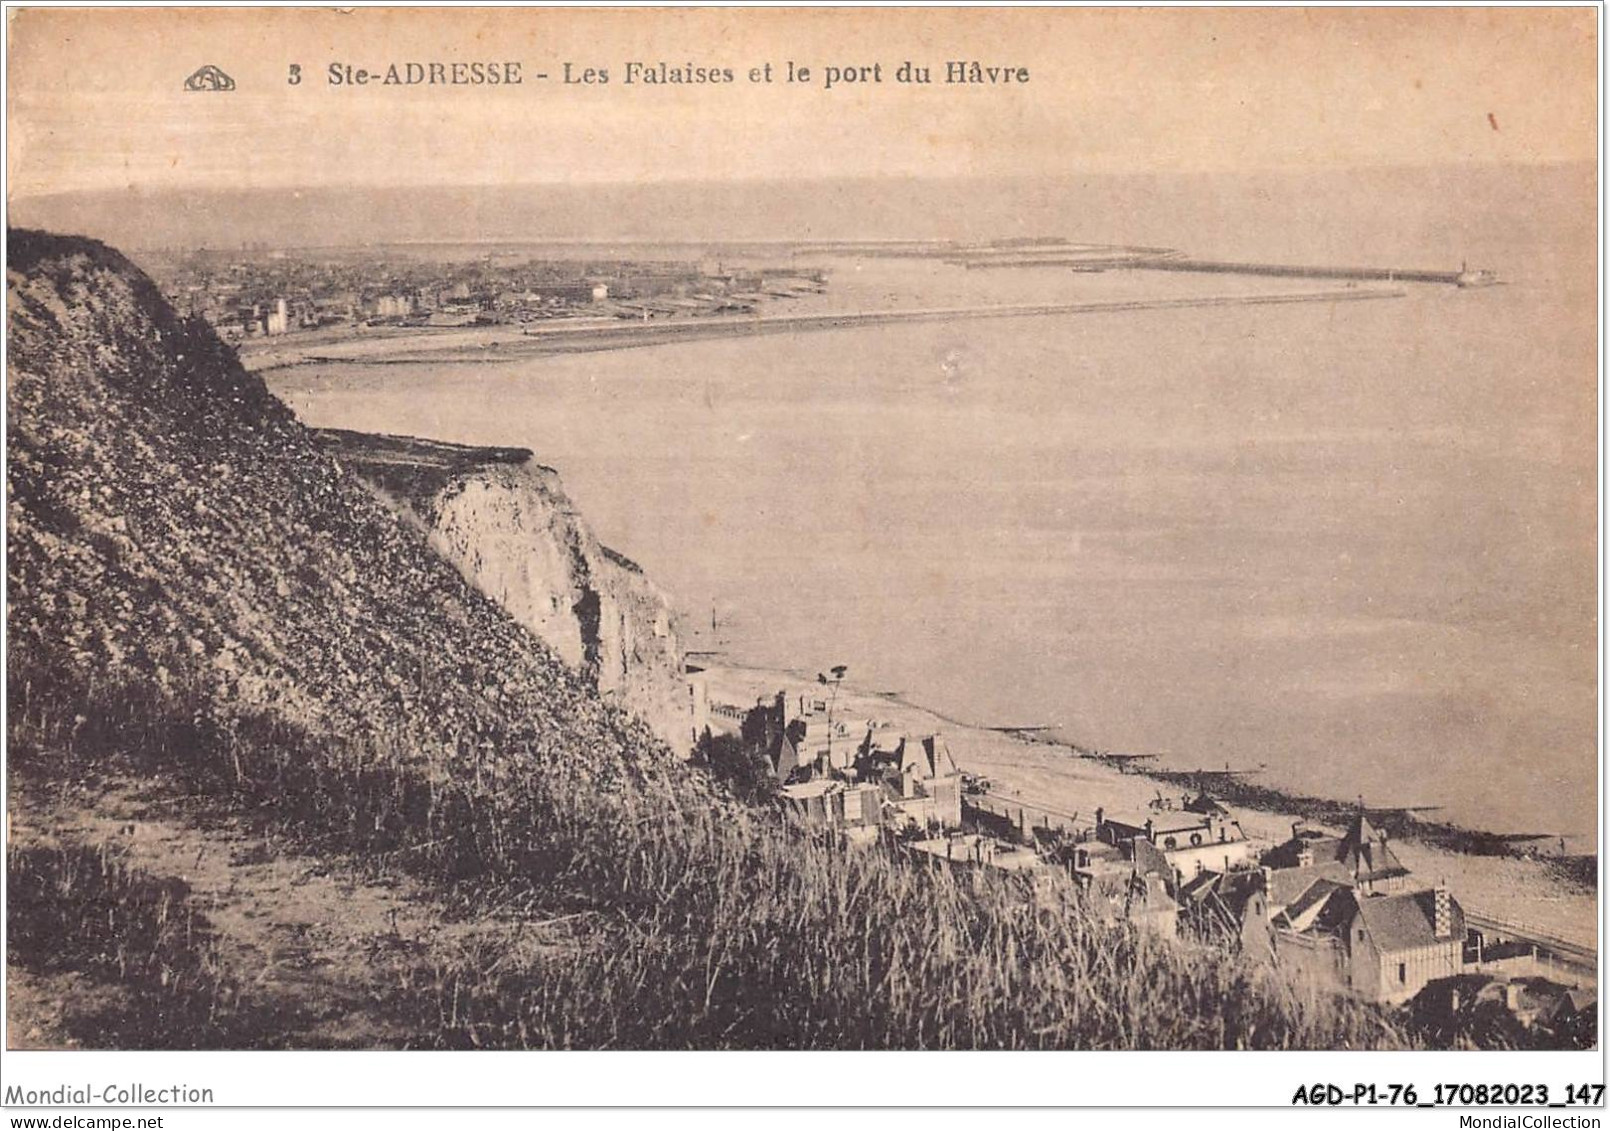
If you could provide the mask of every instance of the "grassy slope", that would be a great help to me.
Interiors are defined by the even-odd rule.
[[[611,710],[340,470],[206,329],[180,322],[121,256],[90,242],[12,233],[9,771],[30,796],[64,798],[98,774],[134,775],[162,795],[204,798],[191,830],[205,837],[223,812],[247,819],[276,840],[374,882],[406,873],[430,916],[480,921],[518,907],[522,920],[568,923],[564,945],[524,950],[470,931],[391,958],[365,1000],[399,1044],[475,1047],[1353,1047],[1397,1040],[1373,1010],[1296,989],[1270,971],[1207,948],[1164,944],[1094,923],[1066,890],[1036,904],[1006,880],[966,885],[875,851],[856,855],[723,800],[667,764],[644,730]],[[92,841],[9,845],[13,937],[111,920],[91,946],[61,956],[24,944],[8,958],[25,972],[123,984],[136,1017],[158,1009],[168,1044],[316,1043],[273,1013],[271,988],[229,969],[217,927],[168,876],[143,873]],[[108,1028],[108,1044],[144,1030]]]
[[[584,748],[600,775],[649,753],[648,733],[605,707],[542,646],[472,588],[312,443],[307,432],[205,327],[179,322],[149,281],[114,253],[94,243],[12,235],[9,402],[11,607],[7,627],[17,669],[49,673],[47,690],[88,686],[109,676],[162,688],[200,682],[206,701],[227,709],[255,710],[324,732],[391,731],[426,755],[475,760],[494,742],[501,752],[540,757]],[[36,688],[12,678],[24,706]]]

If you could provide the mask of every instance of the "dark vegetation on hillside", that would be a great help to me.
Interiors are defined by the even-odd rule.
[[[477,762],[490,756],[571,757],[602,777],[653,755],[647,731],[588,694],[583,681],[477,591],[309,439],[309,433],[202,323],[179,320],[146,277],[99,243],[14,232],[11,241],[9,569],[13,598],[8,617],[13,702],[26,702],[32,684],[85,689],[106,678],[164,688],[200,681],[208,686],[205,709],[256,711],[321,732],[393,734],[422,757]]]
[[[1006,877],[963,882],[875,850],[855,853],[739,802],[667,760],[664,751],[430,551],[422,538],[341,469],[202,325],[180,320],[121,255],[88,241],[12,232],[8,670],[11,783],[47,805],[100,774],[135,774],[155,792],[194,804],[202,833],[230,813],[339,868],[421,884],[434,914],[471,921],[516,915],[520,924],[565,922],[563,939],[532,951],[491,945],[482,937],[384,956],[369,1005],[409,1047],[751,1048],[1325,1048],[1394,1045],[1404,1038],[1377,1010],[1290,983],[1274,970],[1189,941],[1176,945],[1096,923],[1065,887],[1036,900]],[[174,877],[139,873],[103,843],[9,845],[11,962],[27,973],[122,987],[118,1012],[77,1030],[107,1047],[276,1047],[309,1042],[245,971],[225,968],[214,922]],[[73,947],[53,949],[43,940],[77,931]]]

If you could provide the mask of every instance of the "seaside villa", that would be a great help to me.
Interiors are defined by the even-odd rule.
[[[1412,875],[1390,848],[1385,832],[1375,829],[1362,809],[1340,837],[1294,823],[1291,839],[1264,854],[1262,871],[1272,950],[1278,962],[1381,1003],[1400,1003],[1414,997],[1430,982],[1459,975],[1465,967],[1466,922],[1463,909],[1444,885],[1416,891]]]
[[[1099,807],[1096,811],[1096,837],[1113,846],[1142,839],[1158,849],[1182,880],[1192,878],[1208,869],[1226,872],[1245,868],[1256,864],[1259,844],[1248,839],[1237,820],[1224,808],[1204,795],[1187,801],[1185,808],[1158,810],[1144,814],[1110,813]]]
[[[1329,880],[1319,880],[1294,904],[1279,911],[1272,924],[1276,959],[1284,966],[1304,970],[1318,978],[1334,982],[1369,1000],[1393,1004],[1413,999],[1428,983],[1461,974],[1466,933],[1464,911],[1445,886],[1423,891],[1376,896]]]
[[[1300,878],[1328,878],[1370,893],[1387,894],[1408,890],[1411,875],[1389,846],[1385,832],[1374,828],[1364,812],[1360,810],[1344,836],[1338,837],[1308,827],[1302,822],[1294,823],[1292,838],[1271,850],[1264,857],[1263,864],[1269,868],[1295,873],[1284,882],[1289,895],[1300,894],[1301,888],[1291,890]]]
[[[780,691],[770,702],[760,700],[742,721],[742,737],[763,755],[781,787],[782,803],[799,818],[853,831],[855,839],[869,839],[880,824],[928,829],[952,829],[961,826],[962,775],[944,741],[935,733],[918,738],[890,731],[871,720],[834,719],[826,703],[803,695],[794,701]]]

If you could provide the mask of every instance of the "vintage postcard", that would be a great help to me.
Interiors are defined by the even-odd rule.
[[[1599,1105],[1598,414],[1598,8],[29,8],[7,9],[7,1049],[12,1050],[1554,1050],[1593,1072],[1394,1077],[1237,1077],[1241,1103],[1393,1105]],[[198,1106],[225,1103],[200,1069],[162,1085],[58,1085],[41,1068],[8,1104]],[[1036,1094],[1038,1102],[1154,1103],[1132,1081]]]

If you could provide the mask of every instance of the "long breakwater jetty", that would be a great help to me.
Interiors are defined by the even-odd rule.
[[[506,328],[440,331],[422,330],[301,346],[281,338],[274,350],[242,351],[247,366],[258,371],[313,364],[411,364],[446,360],[505,361],[518,356],[611,350],[711,338],[831,330],[903,323],[948,322],[968,319],[1011,318],[1261,305],[1358,301],[1403,297],[1406,292],[1385,286],[1276,293],[1209,295],[1187,297],[812,313],[766,316],[681,316],[647,321],[619,320],[614,324],[566,325],[560,320],[518,331]]]
[[[1174,248],[1047,244],[1022,247],[959,248],[946,255],[948,261],[970,269],[989,268],[1055,267],[1084,272],[1138,270],[1324,280],[1433,284],[1473,287],[1492,285],[1501,282],[1495,272],[1461,267],[1457,270],[1433,269],[1392,266],[1302,265],[1194,258]]]
[[[1262,276],[1268,277],[1423,283],[1463,286],[1482,285],[1498,281],[1490,272],[1467,270],[1437,270],[1389,267],[1306,266],[1160,257],[1133,261],[1129,266],[1136,269],[1161,271]]]
[[[939,308],[917,308],[835,313],[827,312],[753,317],[747,316],[667,320],[659,322],[629,323],[622,327],[571,331],[556,325],[526,332],[531,340],[561,340],[573,336],[585,337],[632,338],[644,335],[671,337],[723,334],[774,333],[900,323],[943,322],[961,319],[1001,318],[1250,305],[1263,305],[1401,297],[1404,291],[1388,289],[1333,289],[1322,291],[1263,294],[1238,294],[1146,299],[1017,304]]]

